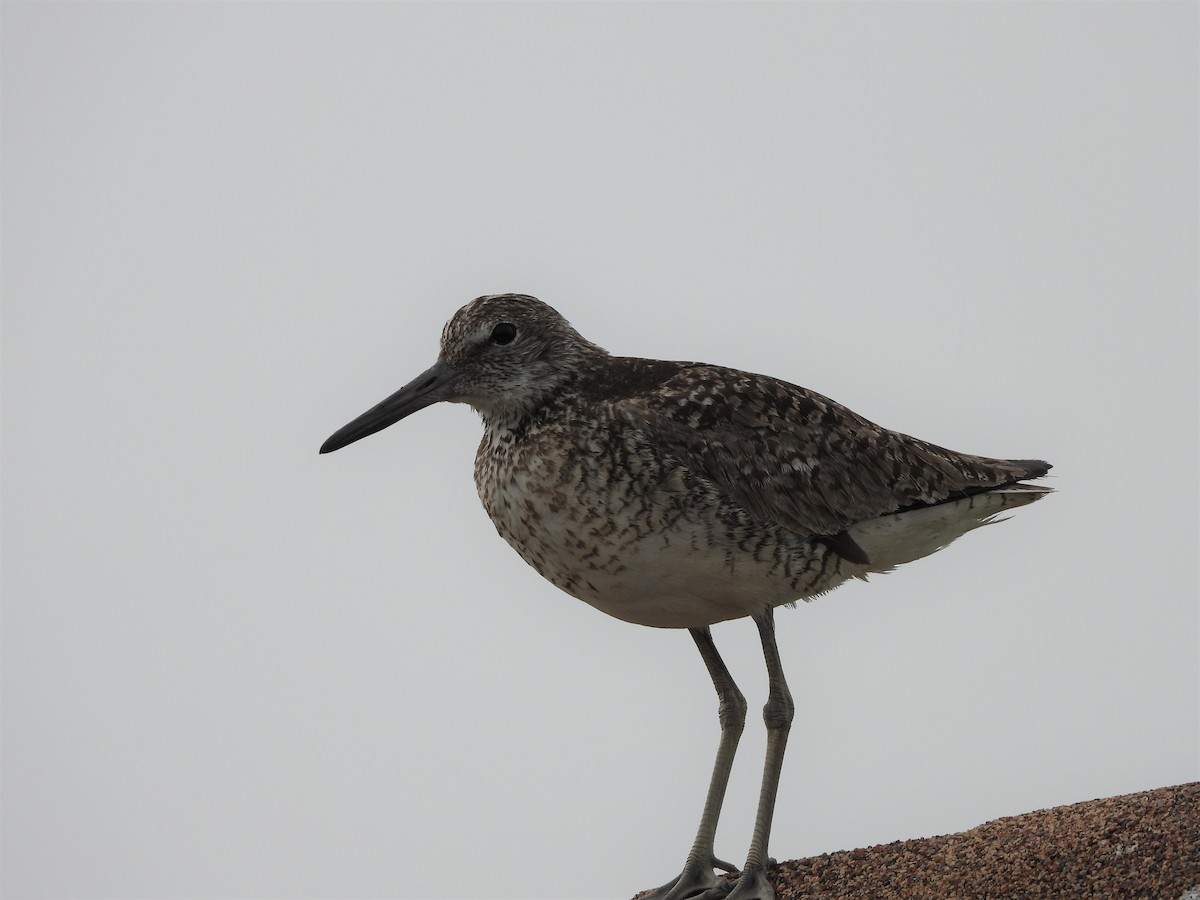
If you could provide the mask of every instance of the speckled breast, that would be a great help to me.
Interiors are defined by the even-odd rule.
[[[475,476],[479,495],[498,532],[546,579],[571,595],[623,620],[658,627],[696,627],[747,615],[765,606],[775,606],[807,596],[820,572],[823,553],[809,541],[776,526],[756,522],[675,461],[650,447],[641,433],[615,422],[589,422],[585,428],[565,418],[518,430],[488,427],[477,454]]]

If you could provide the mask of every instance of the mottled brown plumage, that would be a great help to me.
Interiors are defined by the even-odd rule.
[[[1051,466],[1041,461],[990,458],[960,453],[878,426],[826,397],[775,378],[705,364],[616,357],[582,337],[551,307],[523,294],[480,297],[463,307],[444,328],[440,358],[433,368],[328,439],[321,452],[336,450],[436,401],[464,402],[479,411],[486,429],[476,457],[475,480],[481,500],[499,533],[543,576],[570,594],[618,618],[645,625],[691,629],[721,700],[722,740],[699,833],[682,875],[654,894],[663,900],[718,896],[723,890],[713,876],[712,839],[746,705],[712,645],[708,625],[733,618],[752,616],[762,637],[771,689],[765,714],[769,735],[766,773],[750,855],[730,900],[769,900],[766,845],[792,705],[775,648],[773,608],[820,594],[844,582],[928,555],[1007,509],[1033,502],[1049,490],[1022,482],[1044,475]]]

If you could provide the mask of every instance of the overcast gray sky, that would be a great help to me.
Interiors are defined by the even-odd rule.
[[[434,407],[334,456],[317,456],[322,439],[432,363],[442,322],[473,295],[520,290],[551,302],[589,338],[617,353],[715,362],[769,373],[823,392],[878,422],[963,451],[1052,460],[1057,494],[931,558],[778,616],[780,648],[798,706],[771,844],[780,859],[964,829],[995,817],[1200,778],[1197,544],[1197,6],[1193,4],[98,4],[3,4],[3,890],[6,897],[621,898],[676,875],[693,836],[717,736],[715,696],[689,637],[611,620],[542,581],[497,537],[474,493],[470,469],[481,426],[467,407]],[[740,862],[748,845],[764,741],[752,712],[718,836],[717,853]],[[767,695],[754,626],[745,620],[713,630],[754,711]]]

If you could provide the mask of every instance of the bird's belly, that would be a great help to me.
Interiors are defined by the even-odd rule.
[[[480,496],[499,533],[545,578],[569,594],[610,615],[633,623],[656,627],[698,627],[748,615],[829,589],[851,575],[840,571],[840,561],[824,549],[781,529],[727,521],[712,506],[682,492],[661,489],[635,493],[608,486],[582,491],[576,478],[570,491],[555,489],[550,481],[520,476],[480,485]]]

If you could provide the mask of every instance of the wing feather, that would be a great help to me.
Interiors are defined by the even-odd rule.
[[[719,491],[759,520],[777,523],[803,534],[835,538],[849,526],[896,511],[942,502],[1044,474],[1050,466],[1040,461],[1011,461],[958,453],[879,426],[818,393],[770,377],[705,365],[687,365],[651,390],[619,401],[617,415],[651,435],[693,472],[709,480]]]

